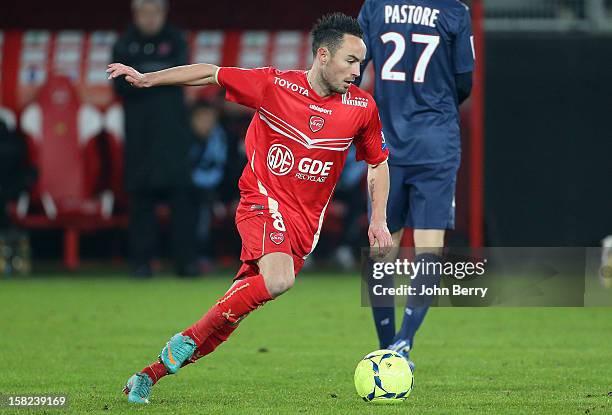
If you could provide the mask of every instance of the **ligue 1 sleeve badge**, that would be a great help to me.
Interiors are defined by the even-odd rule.
[[[321,116],[316,115],[312,115],[310,118],[309,123],[310,130],[314,133],[318,132],[319,131],[323,128],[325,121]]]
[[[283,232],[273,232],[269,234],[271,241],[277,245],[280,245],[284,240],[284,236]]]

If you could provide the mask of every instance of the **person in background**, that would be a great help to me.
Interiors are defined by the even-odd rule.
[[[191,140],[187,115],[182,87],[169,86],[153,89],[135,89],[123,79],[118,78],[113,80],[115,92],[123,99],[125,115],[125,181],[130,200],[129,243],[135,275],[145,277],[152,275],[151,262],[156,253],[159,232],[156,221],[155,208],[161,202],[167,203],[171,211],[170,229],[176,271],[179,275],[192,276],[198,273],[195,251],[195,229],[196,213],[193,205],[188,156]],[[166,24],[167,4],[165,0],[132,0],[133,23],[114,45],[113,60],[123,62],[144,72],[155,71],[187,63],[187,44],[179,30]]]
[[[217,209],[225,209],[223,205],[219,200],[219,187],[224,178],[228,153],[228,143],[227,134],[219,122],[219,113],[216,107],[206,101],[197,101],[191,109],[191,125],[194,141],[190,150],[190,161],[192,168],[191,175],[193,184],[196,190],[198,215],[197,230],[197,253],[200,258],[200,270],[207,270],[209,266],[209,261],[212,254],[211,228],[213,213],[213,207],[217,206]]]
[[[37,174],[35,169],[28,164],[28,151],[26,142],[16,133],[10,130],[2,119],[0,119],[0,234],[9,231],[12,227],[7,210],[7,206],[9,202],[18,198],[20,192],[30,189],[36,180]]]
[[[344,269],[351,269],[355,267],[356,263],[356,257],[359,257],[360,247],[367,247],[367,229],[360,224],[360,219],[362,214],[366,209],[367,202],[365,193],[362,189],[362,183],[366,173],[366,169],[363,163],[357,162],[355,158],[356,151],[353,145],[349,151],[345,165],[340,180],[336,189],[335,200],[342,203],[344,210],[342,217],[342,228],[339,244],[335,251],[335,261]]]
[[[440,270],[446,230],[454,229],[455,217],[455,184],[461,157],[459,105],[470,96],[475,56],[469,8],[458,0],[420,0],[417,5],[408,5],[401,1],[378,2],[373,0],[365,0],[358,19],[363,31],[368,53],[361,69],[371,60],[376,74],[375,99],[379,108],[384,133],[389,149],[390,188],[387,215],[394,246],[399,248],[405,229],[412,230],[416,256],[414,262],[424,262],[424,269]],[[380,348],[396,351],[407,359],[412,370],[415,366],[408,356],[414,345],[414,338],[425,317],[434,297],[419,294],[408,297],[400,330],[395,332],[395,310],[391,303],[383,307],[372,307]],[[439,284],[442,273],[419,271],[412,279],[411,286],[418,293]],[[398,252],[395,248],[384,261],[392,262],[397,258]]]

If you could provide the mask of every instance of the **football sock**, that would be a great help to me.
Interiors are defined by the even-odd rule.
[[[395,311],[394,307],[372,307],[373,316],[379,341],[379,345],[381,349],[386,349],[393,341],[395,334]]]
[[[147,374],[152,380],[154,385],[158,381],[163,377],[168,374],[166,367],[160,361],[156,361],[143,369],[141,372]]]
[[[238,324],[225,323],[223,326],[216,330],[206,339],[202,345],[197,348],[192,357],[183,364],[183,367],[191,363],[195,363],[199,359],[214,351],[219,345],[228,339],[228,338],[238,326]],[[159,361],[157,361],[144,368],[141,372],[147,374],[152,380],[155,385],[160,379],[168,374],[166,367]]]
[[[185,362],[183,366],[191,363],[195,363],[199,359],[209,354],[215,350],[220,344],[226,341],[233,332],[238,326],[238,324],[225,323],[218,329],[212,332],[206,339],[203,344],[198,347],[191,358]]]
[[[379,341],[379,345],[381,349],[387,348],[393,341],[395,334],[395,319],[394,296],[374,296],[373,289],[373,285],[380,285],[384,288],[389,288],[394,287],[394,275],[386,275],[381,279],[374,279],[372,276],[372,270],[373,262],[369,259],[367,262],[368,270],[366,275],[368,278],[368,291],[372,308],[373,317]]]
[[[414,337],[422,323],[432,302],[434,297],[430,295],[418,295],[414,296],[409,296],[407,302],[401,327],[396,337],[397,340],[404,339],[408,341],[412,347]],[[440,266],[441,256],[431,253],[424,253],[416,256],[414,262],[422,262],[423,266],[427,265],[427,272],[419,272],[412,282],[410,287],[416,287],[416,293],[420,294],[423,287],[429,288],[435,285],[439,286],[441,275],[438,271],[442,271]]]
[[[212,307],[208,311],[202,318],[193,325],[182,332],[182,334],[190,337],[194,340],[198,347],[202,346],[211,334],[221,329],[227,323],[234,324],[238,322],[249,313],[273,298],[266,288],[263,276],[259,274],[239,281]]]

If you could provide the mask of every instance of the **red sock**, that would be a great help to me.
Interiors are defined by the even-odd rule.
[[[239,325],[226,323],[221,328],[217,330],[212,333],[197,350],[197,354],[198,358],[203,357],[215,350],[220,344],[226,341],[233,332]]]
[[[202,346],[212,333],[222,329],[227,323],[234,324],[241,320],[245,316],[252,311],[261,306],[272,298],[265,285],[264,279],[262,275],[257,275],[239,281],[212,307],[208,311],[201,319],[181,333],[192,338],[198,346]]]
[[[157,383],[157,381],[163,377],[168,374],[166,367],[161,362],[157,361],[144,368],[141,372],[146,374],[153,380],[153,384]]]
[[[220,329],[213,332],[204,342],[201,346],[197,348],[192,357],[183,364],[183,366],[194,363],[199,359],[209,354],[217,348],[221,343],[225,342],[228,338],[238,326],[238,324],[233,324],[225,323]],[[153,380],[153,384],[156,384],[160,379],[168,374],[166,367],[161,362],[157,361],[144,368],[141,372],[146,374]]]
[[[216,330],[207,337],[203,344],[198,347],[194,353],[191,359],[185,362],[185,364],[195,363],[199,359],[209,354],[217,348],[221,343],[225,342],[228,338],[238,326],[237,324],[233,324],[225,323],[220,329]]]

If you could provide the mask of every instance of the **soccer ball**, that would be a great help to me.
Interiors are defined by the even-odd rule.
[[[389,350],[377,350],[366,355],[359,363],[355,371],[354,380],[357,393],[361,397],[367,402],[386,404],[398,403],[403,401],[408,397],[412,390],[414,381],[413,376],[407,361],[400,355],[396,352]]]

